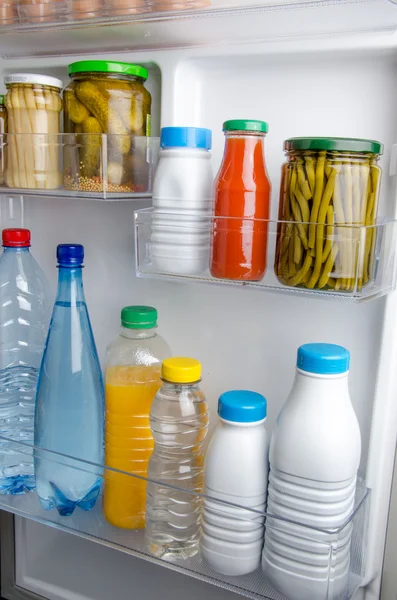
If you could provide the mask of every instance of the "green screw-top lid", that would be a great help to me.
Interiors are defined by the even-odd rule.
[[[4,105],[4,95],[0,95],[0,105]]]
[[[333,138],[317,137],[300,137],[285,139],[284,146],[284,150],[288,151],[295,150],[317,150],[364,153],[379,154],[383,154],[383,144],[377,141],[365,139],[351,138],[345,138],[337,137]]]
[[[134,329],[149,329],[157,326],[157,311],[155,308],[148,306],[127,306],[122,309],[121,314],[121,322],[123,327]]]
[[[92,60],[88,61],[81,61],[73,63],[68,66],[68,71],[69,75],[77,73],[91,72],[112,73],[123,75],[130,75],[139,77],[145,80],[148,78],[148,71],[139,65],[129,63],[99,60]]]
[[[240,120],[229,120],[223,123],[223,131],[242,131],[259,132],[268,133],[268,125],[266,122],[257,120]]]

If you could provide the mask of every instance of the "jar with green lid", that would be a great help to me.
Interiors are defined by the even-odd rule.
[[[5,179],[5,155],[4,151],[5,143],[5,138],[4,134],[7,133],[7,110],[5,106],[5,102],[4,95],[0,95],[0,185],[4,185]]]
[[[275,272],[280,282],[290,287],[301,287],[313,290],[332,290],[351,293],[360,290],[373,279],[376,236],[376,228],[372,227],[376,221],[378,205],[381,170],[378,164],[379,157],[383,152],[383,145],[377,141],[348,138],[292,138],[283,142],[288,161],[282,166],[282,173],[275,264]]]
[[[148,76],[147,70],[139,65],[101,60],[73,62],[68,68],[71,81],[64,93],[64,133],[75,134],[69,145],[69,137],[66,146],[64,160],[64,184],[67,189],[94,192],[106,191],[110,193],[147,191],[148,175],[148,166],[146,160],[147,141],[145,137],[151,134],[151,96],[144,84]]]

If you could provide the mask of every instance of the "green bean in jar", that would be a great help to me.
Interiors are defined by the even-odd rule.
[[[76,135],[65,151],[64,182],[65,188],[78,191],[119,193],[124,192],[143,192],[148,190],[148,165],[146,160],[147,140],[151,133],[151,95],[143,85],[148,76],[147,70],[141,66],[128,63],[105,61],[82,61],[69,65],[69,74],[72,80],[64,92],[64,132]],[[108,134],[105,148],[102,134]]]
[[[283,143],[287,156],[287,161],[282,168],[282,175],[275,263],[275,273],[281,283],[293,287],[301,287],[314,290],[327,289],[343,292],[359,291],[374,278],[376,231],[375,225],[377,215],[381,170],[378,164],[379,157],[383,152],[383,145],[377,141],[348,138],[290,138]]]

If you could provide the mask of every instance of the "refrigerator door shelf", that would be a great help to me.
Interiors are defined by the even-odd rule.
[[[149,138],[144,136],[95,134],[47,134],[11,133],[0,136],[0,171],[3,175],[5,183],[0,188],[0,194],[9,195],[84,198],[98,200],[133,200],[151,197],[153,177],[158,159],[159,145],[159,138]],[[121,153],[121,144],[125,144],[127,140],[130,148],[127,154]]]
[[[222,217],[194,217],[190,215],[162,213],[153,208],[135,211],[136,276],[175,281],[194,281],[203,283],[253,287],[280,293],[304,294],[326,299],[360,302],[380,297],[393,291],[396,286],[397,220],[379,221],[370,226],[350,225],[336,225],[332,228],[322,225],[315,224],[316,236],[322,235],[324,243],[323,257],[316,267],[316,251],[305,250],[301,244],[311,224],[307,223]],[[240,275],[251,252],[253,238],[261,253],[266,251],[267,238],[267,269],[261,281],[250,281],[250,274]],[[224,268],[226,278],[218,278],[211,275],[209,268],[210,261],[217,268]],[[218,250],[218,255],[208,262],[211,252],[211,237]],[[297,244],[300,257],[297,262],[292,255]],[[329,250],[329,260],[325,260],[327,245]],[[203,230],[209,234],[203,242]],[[233,272],[237,268],[239,274],[234,277]],[[310,276],[315,270],[318,275]],[[233,266],[233,261],[240,263]]]
[[[306,564],[305,575],[302,579],[295,566],[290,576],[296,579],[295,585],[305,588],[308,577],[315,580],[316,600],[348,600],[353,597],[365,576],[367,520],[370,503],[370,492],[361,482],[357,485],[355,506],[343,525],[337,529],[330,530],[314,528],[273,515],[266,521],[266,514],[211,498],[211,506],[218,506],[219,513],[229,515],[232,506],[234,518],[241,518],[245,522],[251,519],[257,524],[259,518],[264,520],[273,536],[293,530],[290,554],[298,556],[298,566],[308,558],[312,560],[313,554],[294,549],[293,543],[306,541],[306,546],[317,549],[316,562]],[[270,585],[261,568],[250,574],[241,576],[226,576],[212,570],[198,554],[191,559],[180,559],[170,562],[150,555],[145,545],[145,530],[118,529],[106,522],[102,510],[102,498],[98,499],[93,509],[87,512],[77,508],[71,516],[61,517],[56,509],[44,510],[39,503],[36,492],[21,495],[0,495],[0,509],[68,532],[111,547],[245,596],[254,600],[283,600],[283,596]],[[141,486],[142,478],[131,474],[40,448],[34,447],[33,452],[43,460],[65,465],[69,468],[94,474],[100,477],[105,485],[108,478],[121,479],[122,489],[127,484],[133,487],[137,482]],[[0,457],[2,444],[19,453],[32,453],[32,446],[0,436]],[[281,575],[284,568],[290,569],[291,561],[281,557],[278,569]],[[197,497],[196,493],[183,490],[183,494],[190,494]],[[171,487],[169,493],[175,493],[176,487]],[[161,482],[162,489],[169,486]],[[349,537],[348,548],[345,539]]]
[[[318,36],[325,36],[339,44],[337,34],[345,34],[353,44],[356,37],[366,33],[382,33],[382,39],[375,42],[389,46],[394,44],[393,35],[397,28],[397,6],[390,0],[299,0],[56,0],[52,2],[27,0],[7,0],[0,5],[0,54],[7,58],[69,55],[72,48],[75,55],[101,52],[101,54],[126,50],[130,51],[194,47],[231,43],[270,42],[281,43],[284,48],[290,39],[313,39],[319,48]],[[92,35],[94,25],[107,25],[106,30],[101,27],[101,35]],[[16,31],[23,34],[23,39],[15,35]],[[370,44],[365,37],[365,46]]]

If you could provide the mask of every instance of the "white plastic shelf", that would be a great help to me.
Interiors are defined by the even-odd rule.
[[[137,276],[183,282],[192,281],[217,285],[229,285],[250,287],[281,293],[303,294],[336,300],[360,302],[377,298],[395,290],[397,278],[397,220],[380,221],[371,226],[349,225],[338,225],[329,230],[327,226],[314,225],[316,233],[321,233],[323,240],[323,259],[319,265],[318,276],[313,280],[310,276],[316,268],[316,253],[302,250],[300,262],[296,263],[288,257],[288,251],[294,243],[295,232],[298,238],[311,224],[305,223],[212,217],[195,217],[178,214],[162,213],[153,208],[135,211],[136,269]],[[250,281],[239,278],[215,277],[211,275],[209,268],[212,241],[217,234],[225,253],[229,244],[251,244],[253,228],[257,231],[256,238],[266,256],[266,272],[260,281]],[[198,250],[193,246],[200,238],[201,244]],[[207,257],[204,251],[207,243]]]
[[[165,49],[204,46],[231,43],[239,43],[309,38],[323,36],[335,39],[336,34],[345,34],[350,38],[355,34],[372,33],[376,32],[392,34],[397,28],[397,7],[392,0],[114,0],[5,0],[0,6],[0,54],[6,58],[76,55],[101,51],[102,56],[107,52]],[[99,25],[104,26],[98,35],[92,29]]]
[[[315,600],[348,600],[353,597],[365,575],[366,544],[370,491],[358,483],[354,508],[341,527],[330,530],[313,528],[272,515],[268,515],[202,495],[158,481],[149,480],[127,473],[39,448],[33,448],[29,445],[0,436],[0,453],[6,450],[22,455],[26,463],[26,456],[35,453],[44,461],[55,462],[60,470],[66,464],[70,478],[74,469],[78,472],[80,482],[82,472],[101,478],[106,488],[107,481],[111,481],[130,494],[139,487],[138,493],[142,493],[142,485],[149,483],[160,486],[163,494],[169,489],[175,500],[186,502],[189,497],[195,504],[209,501],[217,514],[240,519],[245,522],[252,520],[256,526],[261,523],[284,536],[291,524],[300,544],[306,544],[309,548],[314,543],[321,556],[321,566],[319,578],[317,582],[319,593]],[[190,559],[174,558],[171,562],[151,555],[146,545],[144,529],[137,530],[121,529],[110,525],[106,520],[102,511],[102,491],[93,509],[86,512],[77,507],[71,516],[60,516],[55,508],[46,511],[42,508],[35,491],[19,495],[0,495],[0,509],[37,521],[112,547],[187,575],[226,589],[255,600],[286,600],[284,596],[271,585],[259,567],[255,572],[241,576],[225,576],[211,569],[201,557],[199,553]],[[336,575],[341,556],[339,552],[343,555],[343,574]],[[62,490],[62,479],[55,484]]]
[[[84,198],[100,200],[131,200],[151,197],[152,183],[158,158],[159,138],[97,134],[7,134],[2,136],[1,169],[3,184],[0,188],[0,194],[9,195],[65,197]],[[131,149],[126,155],[120,151],[121,143],[127,138]]]

